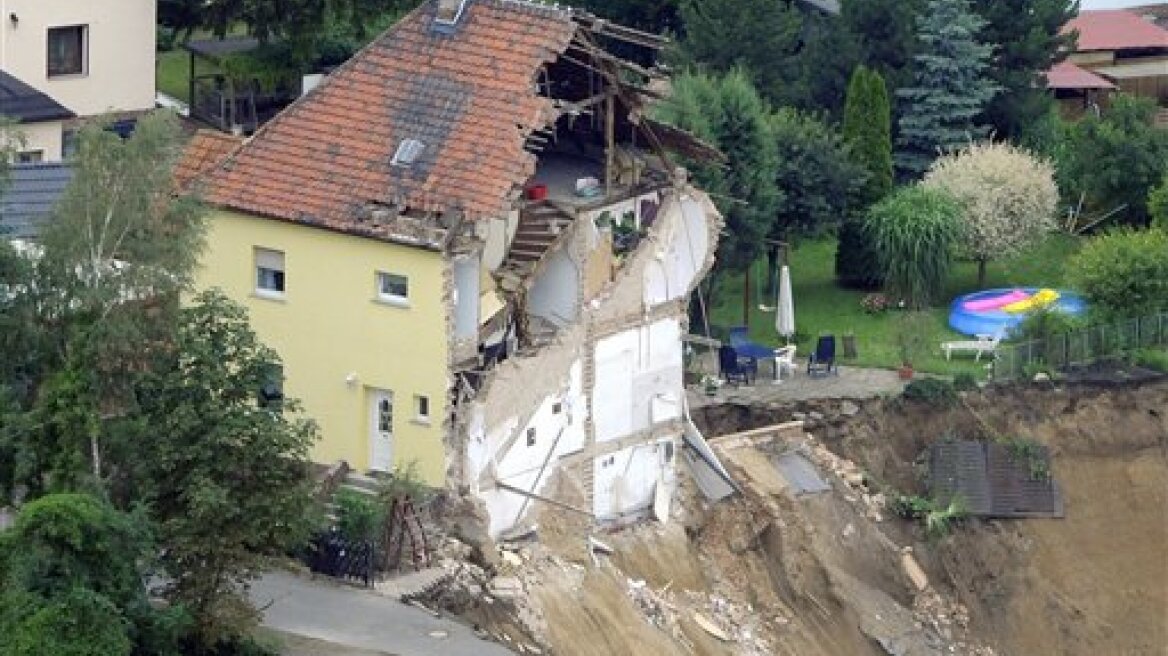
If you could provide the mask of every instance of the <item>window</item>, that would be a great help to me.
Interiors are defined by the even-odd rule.
[[[78,132],[75,130],[64,130],[62,134],[62,150],[61,154],[62,158],[66,160],[70,159],[77,153],[79,142]]]
[[[420,157],[426,146],[420,141],[410,138],[406,138],[400,143],[391,161],[391,165],[409,168]]]
[[[281,411],[284,399],[283,386],[283,367],[278,364],[271,364],[266,369],[263,382],[258,393],[258,406],[275,411]]]
[[[382,399],[378,402],[377,411],[377,419],[378,431],[382,433],[392,433],[393,419],[393,411],[392,398],[388,396]]]
[[[408,304],[409,281],[407,276],[403,275],[384,272],[378,272],[376,279],[378,296],[380,300],[396,304]]]
[[[526,440],[527,446],[534,446],[536,442],[536,428],[531,427],[526,430]]]
[[[415,408],[416,420],[423,423],[429,423],[430,419],[429,397],[422,395],[415,395]]]
[[[16,163],[24,164],[39,163],[43,161],[44,152],[41,150],[36,150],[32,151],[25,151],[17,153],[16,158]]]
[[[255,255],[256,281],[256,292],[262,295],[281,296],[285,293],[285,265],[284,252],[257,247],[254,251]]]
[[[72,75],[83,75],[87,73],[87,45],[88,27],[84,25],[50,28],[48,32],[47,75],[51,77]]]

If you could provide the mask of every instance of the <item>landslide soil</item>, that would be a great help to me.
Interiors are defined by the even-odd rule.
[[[698,419],[707,437],[787,421],[798,411],[812,417],[807,428],[836,453],[856,462],[878,488],[907,493],[924,493],[920,456],[931,442],[945,435],[978,439],[1015,436],[1034,438],[1051,448],[1053,474],[1065,497],[1065,519],[965,521],[947,538],[929,541],[913,526],[896,519],[883,522],[882,530],[899,544],[911,544],[934,585],[969,608],[971,639],[994,647],[999,654],[1168,655],[1168,381],[1129,386],[1001,387],[965,394],[960,403],[948,408],[894,400],[874,400],[856,405],[846,401],[763,407],[724,406],[707,409]]]

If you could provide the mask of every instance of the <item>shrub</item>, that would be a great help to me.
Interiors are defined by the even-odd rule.
[[[909,311],[898,316],[895,334],[895,341],[902,364],[912,364],[927,354],[933,318],[926,312]]]
[[[1020,324],[1011,331],[1009,337],[1010,341],[1045,340],[1053,336],[1065,334],[1085,327],[1085,321],[1078,317],[1051,307],[1045,307],[1028,313]]]
[[[975,376],[967,372],[962,372],[955,375],[953,381],[953,386],[956,391],[971,391],[978,388],[978,384]]]
[[[1168,230],[1168,174],[1166,174],[1160,185],[1149,194],[1148,204],[1151,226],[1164,230]]]
[[[348,541],[370,541],[376,538],[384,522],[385,509],[378,497],[343,488],[337,491],[335,498],[338,514],[338,527],[341,533]]]
[[[1168,350],[1160,349],[1141,349],[1134,352],[1131,357],[1133,363],[1139,366],[1164,373],[1168,373]]]
[[[899,190],[873,207],[868,214],[866,226],[879,254],[880,267],[884,274],[886,290],[895,297],[904,299],[911,309],[925,308],[939,295],[950,270],[952,255],[958,236],[958,220],[961,210],[960,205],[946,192],[917,185]]]
[[[864,296],[861,300],[861,305],[865,312],[869,314],[880,314],[888,310],[891,304],[887,296],[881,293],[872,293]]]
[[[902,394],[903,398],[919,401],[937,407],[948,407],[954,405],[957,400],[957,390],[954,384],[944,379],[932,378],[922,378],[911,381],[904,389]]]
[[[1094,310],[1104,318],[1138,317],[1168,308],[1168,231],[1157,229],[1143,230],[1121,229],[1090,240],[1067,264],[1070,282],[1085,295]]]

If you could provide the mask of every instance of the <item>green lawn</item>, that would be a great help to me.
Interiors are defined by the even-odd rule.
[[[180,48],[169,51],[157,53],[157,64],[156,85],[158,90],[184,102],[189,102],[189,52]]]
[[[816,337],[823,332],[841,336],[850,331],[856,335],[858,358],[845,364],[875,367],[894,368],[900,365],[894,338],[898,313],[893,311],[878,315],[869,315],[863,311],[859,301],[867,292],[842,289],[834,283],[835,240],[807,241],[791,252],[790,262],[798,343],[798,355],[801,360],[814,350]],[[1063,263],[1078,247],[1077,239],[1059,233],[1028,254],[1014,259],[989,263],[985,288],[1012,286],[1061,286],[1063,279]],[[985,370],[969,356],[956,354],[951,362],[946,362],[940,350],[940,342],[964,338],[947,327],[948,304],[955,296],[976,290],[976,263],[958,262],[947,283],[943,304],[929,311],[934,319],[932,332],[929,337],[930,355],[922,362],[914,363],[918,370],[932,373],[953,374],[964,371],[980,375]],[[739,275],[720,286],[712,316],[713,324],[721,328],[742,324],[742,281]],[[774,330],[774,313],[761,310],[758,306],[762,297],[752,292],[750,322],[752,340],[766,344],[779,344],[781,339]],[[753,276],[758,278],[765,267],[758,265]],[[764,303],[773,307],[774,299],[766,299]]]

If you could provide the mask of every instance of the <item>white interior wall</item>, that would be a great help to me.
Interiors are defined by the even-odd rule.
[[[542,269],[537,275],[528,297],[528,310],[532,315],[542,317],[557,325],[562,325],[575,321],[579,310],[577,303],[581,277],[578,266],[571,258],[566,249],[561,248],[549,255]]]
[[[676,438],[666,438],[653,442],[632,446],[617,452],[598,457],[594,461],[594,491],[593,512],[600,519],[611,518],[643,509],[652,504],[656,487],[662,484],[670,494],[676,487],[676,469],[674,465],[677,455]]]
[[[680,204],[680,220],[673,216],[666,222],[664,216],[659,217],[659,223],[663,224],[663,246],[658,249],[654,260],[647,265],[643,273],[646,305],[652,306],[688,295],[709,252],[708,219],[702,206],[694,197],[682,197]],[[668,202],[661,208],[662,212],[675,212],[679,206]]]
[[[655,424],[680,417],[683,389],[683,371],[681,327],[677,318],[667,318],[651,324],[624,331],[598,341],[595,350],[595,386],[592,391],[596,442],[607,442],[649,428]]]
[[[488,429],[472,421],[468,457],[474,481],[493,468],[495,478],[508,485],[539,494],[558,469],[560,458],[583,448],[585,442],[584,419],[586,408],[583,393],[581,361],[572,363],[567,379],[559,390],[544,397],[534,414],[521,426],[519,416],[511,416],[497,426]],[[516,524],[527,499],[522,494],[488,485],[478,494],[485,501],[490,519],[489,530],[493,537]],[[500,453],[517,430],[518,437],[506,453]],[[528,443],[528,429],[534,429],[534,443]],[[532,500],[525,505],[528,511],[539,501]]]
[[[474,255],[455,259],[454,264],[454,283],[455,291],[454,329],[456,339],[471,339],[477,337],[479,325],[480,282],[479,259],[478,255]]]

